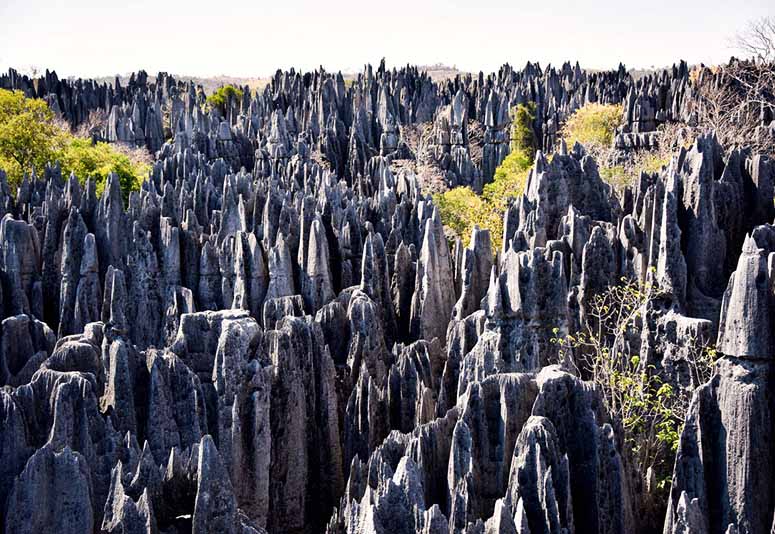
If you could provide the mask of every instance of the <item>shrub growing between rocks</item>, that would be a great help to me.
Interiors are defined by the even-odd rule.
[[[535,155],[535,151],[538,144],[537,139],[533,125],[536,115],[536,106],[534,102],[529,102],[526,104],[519,104],[515,107],[511,109],[512,124],[511,129],[511,152],[522,152],[531,161]]]
[[[623,106],[619,105],[613,105],[590,103],[576,110],[566,121],[561,133],[570,149],[577,141],[587,148],[596,147],[605,148],[611,146],[617,128],[622,120]]]
[[[575,368],[580,375],[593,381],[598,388],[605,403],[607,412],[624,431],[624,444],[637,472],[646,477],[653,477],[657,484],[653,490],[664,496],[664,490],[669,483],[681,433],[688,409],[692,391],[677,388],[670,384],[653,365],[649,364],[632,350],[632,335],[638,331],[646,303],[659,296],[658,288],[650,284],[640,287],[633,281],[623,278],[618,285],[612,286],[592,297],[584,323],[578,332],[551,340],[561,346],[560,358]],[[689,365],[693,384],[703,384],[711,378],[716,357],[715,348],[701,340],[693,340],[695,347]]]
[[[465,247],[468,245],[474,226],[490,230],[493,252],[500,249],[503,232],[503,216],[510,200],[522,194],[526,185],[527,175],[532,163],[531,159],[525,150],[515,150],[510,153],[496,170],[493,182],[485,185],[481,196],[477,195],[474,191],[467,187],[458,187],[434,196],[434,202],[438,206],[443,223],[453,237],[460,237]]]
[[[63,171],[74,172],[77,177],[82,180],[86,177],[91,177],[95,179],[97,196],[102,196],[108,175],[112,172],[119,176],[122,191],[125,195],[126,202],[129,192],[139,190],[144,177],[150,169],[149,161],[143,157],[147,152],[141,149],[131,149],[118,145],[101,142],[94,143],[89,139],[73,137],[65,145],[59,156]]]
[[[496,169],[492,182],[485,185],[481,197],[468,187],[458,187],[446,192],[435,195],[434,200],[440,211],[442,220],[448,232],[454,237],[460,237],[465,247],[468,245],[474,226],[490,230],[493,253],[500,249],[503,231],[503,217],[510,200],[522,194],[526,184],[528,171],[532,165],[537,145],[536,135],[533,127],[536,111],[535,103],[529,102],[525,104],[519,104],[511,110],[512,123],[511,128],[511,151]]]
[[[89,177],[94,177],[98,196],[102,193],[108,175],[113,172],[119,176],[125,201],[130,191],[139,190],[143,179],[150,169],[150,154],[144,149],[100,142],[94,143],[91,139],[75,135],[59,123],[45,101],[26,97],[21,91],[9,91],[0,89],[0,168],[6,172],[9,185],[14,193],[25,174],[35,169],[39,174],[48,162],[59,161],[64,176],[74,173],[82,183]]]

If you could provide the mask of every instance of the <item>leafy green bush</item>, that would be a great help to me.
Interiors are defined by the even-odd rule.
[[[468,187],[457,187],[443,193],[439,193],[434,196],[434,202],[439,210],[444,226],[456,236],[461,238],[466,246],[469,242],[472,229],[476,225],[489,228],[489,222],[484,220],[488,212],[481,197]]]
[[[624,107],[620,105],[613,105],[590,103],[576,110],[566,121],[561,134],[570,148],[577,142],[585,146],[609,147],[612,143],[616,129],[621,122]]]
[[[243,91],[240,89],[232,85],[227,85],[219,88],[214,93],[207,97],[207,102],[211,107],[219,110],[225,116],[227,103],[233,100],[241,100],[243,96]]]
[[[440,211],[442,222],[454,235],[461,238],[466,247],[469,243],[472,231],[475,225],[490,230],[493,252],[499,250],[502,242],[504,214],[510,200],[521,194],[524,190],[528,171],[532,163],[525,150],[517,150],[510,153],[496,170],[493,182],[485,185],[481,197],[467,187],[459,187],[434,196],[434,200]]]
[[[89,139],[72,137],[67,142],[58,157],[62,167],[63,174],[73,172],[82,182],[88,177],[94,178],[96,185],[96,191],[99,197],[104,190],[108,175],[112,172],[118,175],[125,201],[131,191],[139,190],[143,179],[150,169],[149,163],[138,157],[134,151],[125,149],[119,146],[103,142],[93,143]]]
[[[527,176],[532,163],[532,158],[528,157],[525,151],[519,150],[510,153],[496,169],[493,182],[484,185],[482,197],[484,202],[497,221],[493,228],[493,246],[499,249],[501,245],[503,230],[502,232],[503,217],[510,201],[523,193],[527,182]]]
[[[623,160],[613,146],[614,137],[623,113],[623,105],[607,105],[592,103],[578,109],[567,119],[561,131],[563,137],[569,147],[578,142],[598,161],[600,177],[618,190],[636,183],[642,170],[651,173],[660,171],[661,167],[669,162],[671,149],[653,151],[643,150],[630,154]]]
[[[114,171],[119,177],[125,199],[131,190],[138,190],[143,179],[150,169],[150,155],[143,149],[133,149],[103,142],[93,143],[90,139],[76,136],[55,121],[54,116],[44,100],[26,98],[22,92],[0,90],[0,168],[6,172],[11,190],[15,192],[25,173],[35,168],[40,172],[48,162],[60,161],[64,177],[74,172],[82,183],[90,176],[95,179],[98,195],[103,192],[107,175]]]
[[[669,157],[659,153],[647,152],[636,160],[636,166],[642,171],[653,173],[660,172],[662,167],[669,164]]]
[[[517,150],[510,153],[495,170],[493,182],[485,185],[483,189],[483,196],[490,201],[499,202],[518,195],[522,193],[526,184],[527,173],[532,165],[532,158],[527,155],[525,151]]]

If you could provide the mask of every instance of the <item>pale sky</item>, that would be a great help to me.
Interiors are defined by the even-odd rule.
[[[384,2],[345,0],[122,0],[0,0],[0,68],[54,68],[60,76],[98,76],[128,73],[142,68],[152,74],[162,71],[186,75],[268,76],[278,68],[313,69],[321,64],[329,70],[358,71],[367,62],[376,65],[384,55],[388,65],[445,63],[469,71],[494,71],[506,61],[519,68],[529,59],[558,65],[565,60],[577,60],[586,68],[615,68],[621,60],[627,67],[667,66],[682,58],[692,63],[719,63],[735,53],[727,40],[750,19],[775,14],[775,0],[652,0],[645,2],[606,0],[573,1],[569,0],[391,0]]]

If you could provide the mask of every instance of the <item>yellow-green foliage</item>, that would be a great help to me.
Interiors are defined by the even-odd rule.
[[[578,109],[567,119],[561,134],[570,148],[577,142],[587,146],[609,147],[612,143],[617,126],[621,123],[623,109],[622,105],[609,105],[590,103]]]
[[[53,114],[43,100],[26,98],[21,92],[0,90],[0,169],[5,170],[11,190],[15,191],[25,172],[30,172],[34,167],[39,173],[48,162],[60,161],[64,177],[74,172],[82,183],[90,176],[95,179],[98,195],[103,191],[106,178],[111,171],[118,175],[126,198],[131,190],[137,190],[150,167],[135,151],[106,143],[93,143],[90,139],[78,137],[55,123]]]
[[[232,100],[241,100],[243,96],[243,91],[240,89],[232,85],[227,85],[219,88],[214,93],[207,97],[207,102],[211,107],[219,109],[222,114],[226,114],[226,104]]]
[[[44,100],[26,98],[21,91],[0,90],[0,166],[7,174],[9,184],[14,191],[26,171],[34,167],[41,170],[60,146],[59,131],[53,121],[53,114]]]
[[[494,174],[494,181],[484,186],[482,196],[483,200],[497,217],[498,221],[498,233],[493,237],[499,244],[502,238],[502,225],[503,215],[510,201],[523,193],[526,184],[528,172],[532,164],[532,158],[528,158],[524,151],[516,151],[510,153],[496,170]]]
[[[621,189],[628,185],[633,186],[639,178],[641,172],[654,173],[660,172],[662,167],[669,163],[669,157],[663,155],[657,152],[648,152],[644,151],[635,157],[634,161],[628,165],[602,166],[599,170],[601,178],[613,186],[617,189]]]
[[[129,191],[139,190],[143,179],[151,169],[147,163],[133,159],[131,152],[125,152],[113,145],[104,142],[92,143],[90,139],[72,137],[62,150],[59,158],[64,174],[68,176],[71,171],[83,181],[88,177],[93,177],[95,181],[97,194],[101,196],[109,174],[113,172],[118,175],[124,197],[128,198]]]
[[[656,173],[661,171],[662,167],[669,164],[669,158],[658,153],[649,152],[644,154],[637,162],[637,166],[639,167],[639,171],[644,171],[650,173]]]
[[[487,214],[484,203],[481,197],[468,187],[457,187],[443,193],[439,193],[434,196],[434,202],[438,207],[444,226],[467,245],[470,239],[472,228],[477,224],[481,227],[488,227],[487,223],[483,219]]]
[[[494,253],[501,248],[504,214],[510,200],[523,192],[531,160],[524,151],[514,151],[505,158],[495,173],[493,182],[485,185],[481,197],[467,187],[458,187],[446,192],[434,196],[434,200],[439,209],[443,224],[453,233],[461,239],[466,247],[469,243],[472,231],[476,224],[483,229],[489,229]]]
[[[520,104],[511,110],[512,123],[511,128],[511,152],[523,152],[528,159],[532,160],[535,154],[536,137],[533,128],[533,123],[535,119],[536,107],[534,102],[529,102],[526,104]]]
[[[484,195],[488,196],[488,190],[491,191],[490,195],[494,195],[498,191],[503,191],[504,194],[509,193],[514,194],[514,186],[519,186],[519,192],[515,194],[521,193],[528,171],[532,164],[532,158],[525,151],[512,151],[502,162],[494,172],[494,181],[484,186]]]

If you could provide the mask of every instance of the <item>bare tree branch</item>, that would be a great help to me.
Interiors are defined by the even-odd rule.
[[[755,153],[775,155],[775,138],[769,125],[775,116],[775,64],[759,60],[733,60],[729,64],[711,68],[704,67],[694,79],[695,101],[695,111],[698,128],[705,130],[710,129],[715,131],[723,145],[730,147],[748,147]]]
[[[740,31],[734,38],[732,42],[733,46],[749,57],[755,60],[767,63],[775,60],[775,17],[771,16],[767,16],[751,21],[744,30]]]

